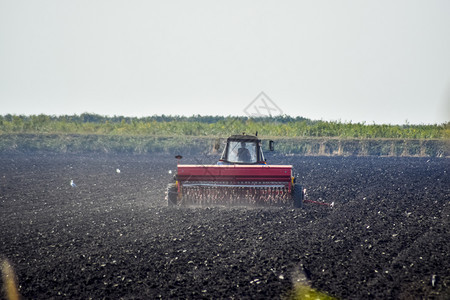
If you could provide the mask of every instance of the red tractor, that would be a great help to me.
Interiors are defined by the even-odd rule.
[[[263,153],[261,140],[255,136],[245,135],[234,135],[228,138],[222,156],[216,165],[188,165],[178,164],[174,183],[169,184],[166,197],[169,206],[263,206],[302,207],[304,198],[304,192],[294,176],[292,165],[268,165]],[[270,152],[274,150],[274,141],[269,141]],[[181,155],[176,157],[180,159]]]

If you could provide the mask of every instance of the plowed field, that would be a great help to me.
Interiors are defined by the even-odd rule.
[[[3,154],[0,159],[0,255],[9,260],[15,269],[21,294],[27,299],[88,299],[223,298],[277,299],[289,295],[295,281],[305,276],[313,288],[342,299],[449,299],[450,293],[450,171],[448,159],[359,157],[325,157],[275,156],[270,158],[271,163],[293,164],[311,200],[337,203],[334,208],[311,204],[300,210],[285,208],[170,208],[165,205],[164,192],[176,164],[171,155],[144,156],[101,154]],[[200,157],[195,159],[182,159],[186,163],[214,163],[214,157]],[[69,186],[72,179],[78,187]]]

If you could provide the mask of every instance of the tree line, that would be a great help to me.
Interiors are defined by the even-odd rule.
[[[415,125],[409,124],[401,125],[373,124],[331,121],[319,121],[298,117],[283,116],[269,117],[219,116],[169,116],[165,115],[142,117],[106,116],[88,113],[77,115],[67,115],[55,116],[42,114],[38,115],[13,115],[9,114],[0,116],[0,134],[23,133],[68,134],[134,135],[157,136],[218,136],[225,137],[229,135],[242,133],[253,134],[257,132],[263,137],[321,137],[366,139],[375,138],[400,139],[450,139],[450,122],[442,124],[426,125]]]

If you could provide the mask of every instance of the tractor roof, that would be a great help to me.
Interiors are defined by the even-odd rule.
[[[233,135],[229,137],[228,140],[241,141],[247,141],[252,142],[252,141],[256,142],[259,141],[258,137],[250,135]]]

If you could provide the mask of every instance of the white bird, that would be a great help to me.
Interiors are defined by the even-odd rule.
[[[72,179],[70,182],[70,184],[72,187],[76,187],[76,185]]]
[[[116,171],[116,173],[120,174],[119,173],[121,172],[120,169],[117,168]]]

